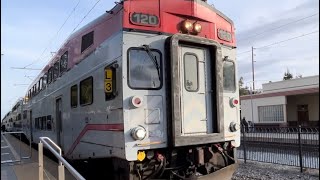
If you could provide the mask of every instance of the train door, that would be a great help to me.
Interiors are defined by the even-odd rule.
[[[56,100],[56,126],[57,140],[57,144],[62,148],[63,143],[62,140],[63,142],[63,138],[62,125],[63,127],[62,120],[62,100],[63,99],[59,98],[57,99]]]
[[[32,116],[32,110],[30,110],[29,114],[30,112],[30,116],[29,119],[30,117],[29,121],[30,133],[30,138],[32,143],[33,141],[33,125],[32,121],[33,123]]]
[[[180,61],[181,77],[181,99],[182,103],[181,107],[182,119],[181,123],[182,129],[182,134],[210,133],[212,131],[211,116],[211,110],[210,112],[211,104],[211,95],[209,90],[210,82],[207,78],[211,77],[206,75],[210,74],[210,68],[206,68],[209,64],[209,53],[208,49],[204,48],[198,48],[182,46],[180,48]]]

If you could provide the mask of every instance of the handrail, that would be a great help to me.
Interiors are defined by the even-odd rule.
[[[59,155],[62,156],[62,151],[60,147],[53,142],[50,138],[46,137],[42,137],[41,136],[42,140],[47,140],[51,142],[53,146],[54,145],[59,151]],[[62,165],[61,161],[59,161],[60,164],[58,165]]]
[[[64,166],[68,169],[71,174],[78,180],[85,180],[85,178],[79,173],[62,157],[61,152],[61,148],[50,139],[51,138],[45,137],[40,137],[39,148],[39,180],[43,180],[43,143],[50,151],[59,161],[59,165],[58,172],[59,180],[64,180]],[[54,145],[59,151],[59,153],[54,149],[52,147],[46,140],[49,140],[53,146]]]
[[[19,144],[19,160],[15,160],[1,161],[1,164],[7,163],[20,162],[21,162],[22,159],[30,159],[32,156],[32,145],[30,140],[29,142],[29,146],[30,154],[31,155],[22,157],[21,154],[21,141]],[[2,137],[3,135],[5,141],[7,141],[7,140],[4,136],[6,134],[20,134],[20,142],[21,140],[21,134],[26,134],[22,131],[16,131],[12,132],[1,132],[1,135]],[[5,143],[9,144],[9,142],[7,142]]]

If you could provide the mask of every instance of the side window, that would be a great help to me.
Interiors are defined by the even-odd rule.
[[[58,76],[59,78],[59,61],[58,61],[54,64],[53,69],[53,81],[57,79]]]
[[[46,126],[47,128],[46,116],[44,116],[40,118],[41,120],[41,125],[42,123],[41,127],[42,125],[42,130],[46,130],[47,129]]]
[[[71,107],[75,108],[76,106],[77,108],[78,100],[78,87],[79,86],[75,85],[71,87]]]
[[[46,72],[42,78],[42,89],[45,89],[47,84],[47,74]]]
[[[35,118],[35,129],[40,129],[39,124],[39,118]]]
[[[85,105],[89,105],[93,103],[93,77],[90,77],[80,82],[80,105],[84,106]]]
[[[223,62],[223,83],[224,91],[228,91],[233,92],[236,90],[235,71],[235,66],[233,62],[227,60]]]
[[[68,64],[68,51],[67,51],[61,56],[60,63],[60,74],[61,74],[67,70]]]
[[[43,88],[43,77],[41,77],[39,81],[39,90],[40,92]]]
[[[37,92],[40,92],[40,81],[38,81],[37,86]]]
[[[48,130],[52,130],[53,127],[51,115],[47,115],[49,116],[46,116],[46,122],[47,128]],[[50,129],[48,129],[48,127],[49,125]]]
[[[46,130],[46,121],[44,117],[39,117],[41,125],[41,130]]]
[[[195,92],[198,91],[199,84],[198,79],[198,59],[196,55],[195,54],[187,53],[185,54],[184,55],[184,85],[186,90],[191,92]]]
[[[27,111],[25,111],[27,110],[23,111],[23,119],[26,119],[27,117]]]
[[[52,130],[52,125],[51,116],[46,116],[48,117],[44,116],[46,124],[46,129],[48,130]],[[51,118],[46,118],[49,117]]]
[[[82,36],[81,47],[81,53],[91,46],[93,44],[94,40],[94,31],[92,31],[86,34],[87,35]]]
[[[33,96],[37,95],[36,94],[35,84],[32,89],[33,89]]]
[[[113,64],[113,65],[106,67],[104,72],[105,72],[104,80],[105,94],[105,98],[106,102],[108,100],[114,99],[117,94],[116,89],[116,69],[118,66],[118,64]]]
[[[49,85],[52,81],[53,68],[51,67],[48,71],[47,82]]]

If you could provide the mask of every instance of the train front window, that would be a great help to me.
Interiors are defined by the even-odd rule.
[[[147,48],[130,48],[128,52],[128,85],[133,89],[160,89],[162,84],[161,79],[161,63],[161,55],[160,51],[152,49],[151,49]]]
[[[236,90],[235,81],[235,67],[234,62],[226,60],[228,61],[224,61],[223,66],[223,83],[224,91],[228,91],[233,92]]]

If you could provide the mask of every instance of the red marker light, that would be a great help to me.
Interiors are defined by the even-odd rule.
[[[134,100],[135,104],[140,104],[141,102],[140,98],[135,98]]]
[[[235,107],[238,103],[239,105],[239,100],[235,99],[236,98],[231,98],[229,102],[230,106],[233,107]]]
[[[131,104],[136,108],[141,107],[143,103],[143,99],[141,97],[137,96],[133,96],[131,99]]]
[[[238,100],[236,99],[234,99],[233,102],[233,104],[237,105],[238,104]]]

